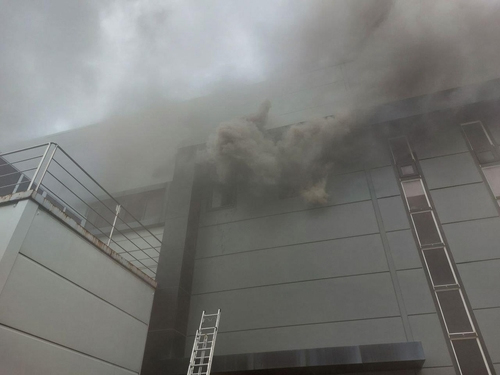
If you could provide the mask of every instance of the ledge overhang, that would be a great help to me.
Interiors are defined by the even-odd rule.
[[[221,374],[242,375],[251,374],[266,375],[289,374],[299,374],[307,372],[307,374],[340,374],[360,372],[420,369],[425,361],[422,345],[419,341],[398,343],[337,347],[269,352],[214,356],[211,374]],[[185,374],[188,368],[189,358],[165,360],[164,367],[168,374]]]

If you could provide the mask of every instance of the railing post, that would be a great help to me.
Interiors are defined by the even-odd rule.
[[[43,155],[42,156],[39,163],[31,180],[29,185],[28,186],[27,191],[31,190],[31,189],[33,186],[34,182],[37,177],[38,173],[39,172],[47,154],[50,148],[52,143],[48,143]]]
[[[112,237],[116,224],[117,219],[121,209],[121,205],[118,204],[116,207],[116,212],[112,227],[110,233],[107,243],[107,246],[109,246],[111,241]]]
[[[44,169],[39,180],[39,181],[34,190],[34,192],[37,192],[40,185],[41,185],[44,178],[51,163],[58,148],[58,144],[54,144],[55,146],[49,157]],[[52,144],[49,144],[49,148],[50,146]]]

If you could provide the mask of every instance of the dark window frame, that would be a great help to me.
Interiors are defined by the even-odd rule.
[[[237,195],[238,197],[237,185],[233,183],[231,184],[224,184],[220,183],[212,182],[208,191],[206,202],[206,211],[209,212],[217,211],[236,207],[237,203]],[[216,207],[212,206],[215,189],[224,189],[226,193],[230,195],[225,204],[223,201],[223,197],[221,197],[221,205]]]
[[[458,280],[456,275],[453,269],[450,257],[447,250],[445,246],[440,246],[438,247],[425,248],[421,250],[422,252],[424,261],[434,288],[441,287],[454,286],[458,286]],[[430,262],[431,258],[426,255],[435,252],[439,252],[439,250],[443,252],[446,258],[446,262],[447,262],[452,279],[452,282],[448,283],[439,283],[437,279],[438,279],[437,275],[433,272],[434,268],[430,266]]]
[[[469,122],[460,124],[465,138],[471,149],[474,153],[480,165],[483,167],[496,164],[500,162],[500,156],[498,150],[498,148],[484,125],[480,120]],[[483,147],[478,148],[474,146],[473,142],[469,136],[466,127],[470,127],[477,124],[479,125],[487,141],[487,145]],[[491,153],[492,159],[487,161],[484,156],[482,156],[486,153]]]
[[[468,309],[461,289],[457,286],[456,288],[443,289],[435,291],[437,298],[438,304],[445,322],[446,330],[450,336],[455,335],[463,335],[474,334],[476,336],[477,332]],[[471,330],[460,330],[454,331],[452,324],[456,324],[458,322],[453,320],[454,316],[449,314],[457,314],[458,310],[454,309],[450,311],[443,308],[445,305],[442,303],[446,300],[440,299],[440,295],[449,294],[447,295],[452,296],[453,292],[458,292],[460,299],[461,307],[463,307],[463,311],[467,317],[467,321],[470,326]]]

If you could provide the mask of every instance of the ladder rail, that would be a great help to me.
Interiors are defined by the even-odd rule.
[[[216,340],[219,326],[221,311],[219,308],[216,314],[207,314],[203,310],[198,330],[196,331],[188,369],[187,375],[210,375],[212,364]],[[214,326],[206,327],[202,327],[206,317],[216,317]],[[208,322],[213,321],[210,318]]]
[[[207,375],[209,375],[211,371],[212,362],[213,358],[213,350],[215,346],[218,329],[220,318],[220,309],[218,309],[215,327],[214,333],[213,335],[211,349],[212,347],[211,353],[208,364],[207,371]]]

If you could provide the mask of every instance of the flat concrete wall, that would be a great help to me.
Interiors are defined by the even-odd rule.
[[[16,249],[10,249],[14,259],[7,279],[0,291],[0,340],[2,348],[0,367],[2,373],[45,374],[139,374],[153,297],[154,288],[111,259],[97,248],[31,201],[27,200],[14,204],[0,206],[0,220],[2,231],[19,217],[10,241],[18,245]],[[1,257],[0,268],[7,259]]]

